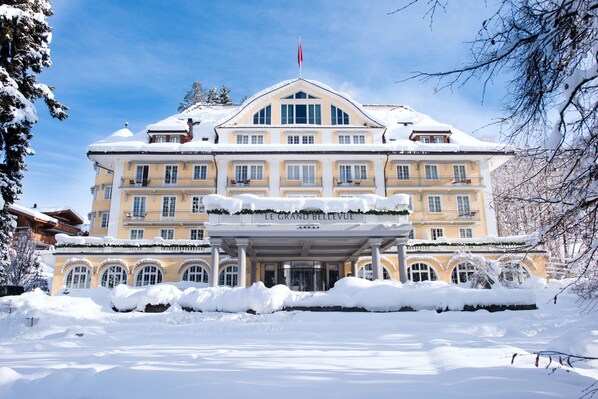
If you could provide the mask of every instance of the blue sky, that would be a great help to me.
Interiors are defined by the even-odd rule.
[[[480,84],[474,83],[458,90],[434,93],[434,84],[415,81],[395,84],[417,70],[435,71],[461,65],[467,60],[469,47],[466,42],[474,37],[483,19],[492,13],[481,1],[450,2],[447,10],[436,15],[432,30],[421,6],[397,14],[386,15],[408,0],[353,1],[349,0],[296,1],[154,0],[53,0],[55,15],[48,20],[53,29],[52,54],[53,66],[40,76],[39,80],[55,87],[56,97],[70,108],[70,118],[62,122],[51,119],[42,103],[38,104],[39,123],[35,126],[32,146],[37,154],[28,158],[29,170],[25,173],[24,192],[19,202],[26,206],[70,206],[86,217],[91,207],[92,165],[86,156],[86,145],[105,137],[128,123],[131,130],[136,133],[149,124],[175,113],[179,103],[194,81],[199,80],[206,87],[228,85],[235,102],[283,80],[298,77],[297,58],[297,35],[301,34],[304,56],[303,77],[320,81],[348,94],[361,103],[406,104],[443,122],[451,124],[467,132],[475,131],[500,115],[499,103],[503,93],[499,84],[486,94],[483,106]],[[477,137],[493,137],[496,128],[477,131]]]

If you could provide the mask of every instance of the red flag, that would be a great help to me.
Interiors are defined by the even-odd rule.
[[[298,50],[298,64],[300,69],[301,69],[301,65],[304,58],[303,59],[303,55],[301,42],[299,39]]]

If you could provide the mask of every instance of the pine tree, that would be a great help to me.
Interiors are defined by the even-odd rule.
[[[35,244],[31,237],[30,231],[26,230],[21,234],[17,234],[13,239],[9,251],[9,262],[5,270],[4,280],[3,284],[22,286],[28,291],[34,288],[41,288],[47,291],[48,285],[42,274],[42,269],[39,257],[35,251]]]
[[[219,100],[217,89],[214,87],[212,88],[211,88],[207,95],[206,103],[209,104],[218,104],[218,100]]]
[[[50,0],[3,0],[0,6],[0,190],[1,196],[0,207],[0,273],[8,264],[8,248],[14,229],[14,222],[8,211],[8,206],[14,202],[22,192],[21,183],[26,166],[25,156],[32,154],[29,145],[32,136],[31,129],[37,121],[37,115],[34,103],[35,99],[43,99],[47,105],[52,116],[61,120],[67,117],[65,112],[67,108],[54,99],[53,88],[38,82],[36,76],[45,68],[51,66],[49,43],[51,39],[51,29],[47,22],[47,18],[52,15]]]
[[[225,85],[223,85],[220,89],[218,95],[218,103],[224,105],[232,104],[232,100],[230,96],[230,88],[229,88]]]
[[[205,90],[202,86],[201,82],[197,81],[192,84],[192,88],[185,94],[183,101],[179,105],[177,111],[181,112],[185,110],[195,104],[200,103],[206,103],[207,99],[207,94]]]

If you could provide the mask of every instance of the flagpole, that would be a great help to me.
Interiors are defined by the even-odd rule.
[[[301,80],[302,76],[302,64],[303,58],[302,47],[301,42],[300,35],[298,35],[298,57],[299,73],[299,77]]]

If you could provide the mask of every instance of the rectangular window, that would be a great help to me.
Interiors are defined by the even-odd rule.
[[[307,164],[305,165],[289,164],[287,167],[287,180],[297,180],[302,182],[302,184],[309,185],[315,184],[315,165],[311,165]]]
[[[180,136],[178,135],[171,135],[170,138],[170,143],[180,143]]]
[[[351,142],[351,136],[349,135],[340,135],[338,136],[339,140],[339,144],[350,144]]]
[[[160,229],[160,237],[166,240],[173,240],[174,238],[174,229],[170,228],[166,228],[164,229]]]
[[[457,198],[457,204],[458,214],[460,217],[463,216],[470,216],[471,214],[471,210],[469,196],[465,195],[457,195],[456,200]]]
[[[420,136],[420,142],[425,143],[431,143],[431,139],[430,136]]]
[[[281,104],[281,124],[310,124],[321,125],[321,104]]]
[[[466,169],[465,165],[453,165],[454,181],[457,182],[466,182],[467,178]]]
[[[250,165],[250,179],[253,180],[262,180],[263,178],[263,165]]]
[[[251,135],[251,144],[263,144],[264,140],[264,139],[263,135]]]
[[[460,238],[473,238],[473,232],[471,228],[460,228]]]
[[[242,135],[240,134],[236,136],[236,144],[248,144],[249,142],[249,135]]]
[[[133,196],[133,210],[132,208],[133,213],[132,217],[143,218],[146,216],[146,197],[135,196],[134,198]]]
[[[109,212],[101,212],[100,215],[100,227],[103,228],[108,228],[109,224]]]
[[[436,213],[442,212],[441,197],[441,196],[434,195],[430,195],[429,197],[428,195],[429,212]]]
[[[167,142],[166,137],[165,135],[158,135],[154,136],[154,142],[157,143],[165,143]]]
[[[305,135],[307,136],[302,136],[302,144],[314,144],[314,136],[312,135]]]
[[[149,165],[138,165],[136,169],[135,182],[136,186],[137,185],[147,186],[149,182]]]
[[[104,199],[106,200],[110,200],[112,196],[112,187],[111,185],[108,185],[104,186]]]
[[[433,143],[444,143],[444,137],[442,136],[433,136]]]
[[[409,180],[410,178],[410,170],[409,165],[397,165],[397,180]]]
[[[135,240],[140,240],[144,238],[144,230],[142,229],[131,229],[130,232],[130,239]]]
[[[176,165],[165,165],[165,170],[164,183],[169,185],[173,185],[177,184],[178,176],[178,166]]]
[[[191,199],[191,212],[194,213],[205,213],[205,208],[202,202],[203,197],[199,196],[193,196]]]
[[[194,165],[193,180],[207,180],[207,165]]]
[[[97,201],[98,194],[99,188],[98,186],[94,186],[91,188],[91,192],[93,197],[93,201]]]
[[[246,182],[248,179],[248,166],[246,165],[236,165],[235,168],[235,178],[236,182]]]
[[[367,165],[339,165],[339,177],[341,183],[351,183],[354,181],[367,180]]]
[[[443,228],[431,228],[431,236],[432,240],[436,240],[441,237],[444,237],[444,232]]]
[[[354,135],[353,138],[353,143],[356,144],[365,144],[365,135]]]
[[[425,176],[426,180],[437,180],[439,179],[438,172],[438,166],[436,165],[425,165]]]
[[[171,219],[175,217],[176,200],[176,196],[165,196],[163,197],[162,206],[162,218],[169,219]]]
[[[287,144],[299,144],[300,142],[300,136],[288,136],[287,139]]]
[[[190,240],[201,240],[204,238],[204,234],[203,229],[192,228],[191,230],[190,228]]]

